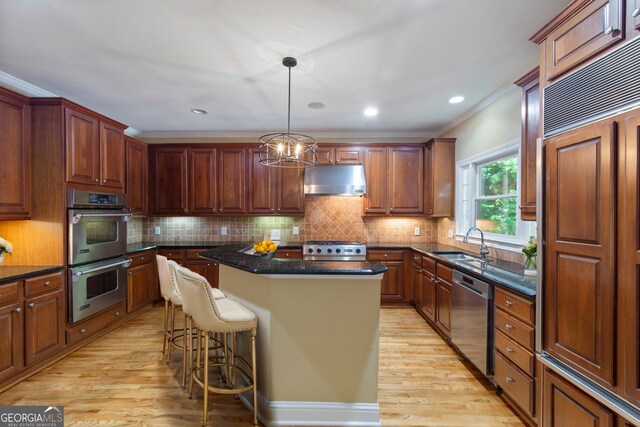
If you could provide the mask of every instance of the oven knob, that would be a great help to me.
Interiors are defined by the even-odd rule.
[[[313,249],[311,248],[309,248],[308,251],[309,253],[313,253]]]
[[[316,251],[317,253],[321,253],[322,251],[319,247]]]
[[[338,248],[337,250],[336,248],[336,253],[340,253],[341,251],[342,250]]]
[[[361,253],[361,249],[356,249],[356,253],[360,254]]]
[[[329,248],[327,251],[328,253],[332,253],[333,251],[333,250]]]

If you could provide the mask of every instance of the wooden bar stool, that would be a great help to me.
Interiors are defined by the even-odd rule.
[[[171,356],[171,348],[175,347],[183,350],[183,369],[182,388],[184,389],[186,385],[186,357],[187,349],[191,340],[187,339],[187,326],[188,320],[186,314],[184,315],[182,335],[176,333],[175,326],[176,308],[182,308],[182,302],[175,275],[175,268],[170,268],[170,265],[179,266],[174,262],[161,255],[156,255],[156,257],[161,294],[165,301],[163,344],[163,350],[162,354],[166,356],[165,362],[168,363]],[[224,293],[217,289],[212,290],[214,298],[221,299],[225,298]],[[176,342],[181,338],[181,343]]]
[[[198,364],[191,370],[190,387],[190,398],[194,381],[204,389],[204,398],[203,425],[207,425],[208,415],[208,391],[223,394],[238,394],[251,390],[253,391],[253,406],[254,424],[258,426],[257,410],[256,351],[257,319],[255,314],[237,302],[228,298],[216,300],[211,287],[205,278],[179,266],[176,270],[178,286],[182,296],[183,310],[190,316],[197,327],[197,335],[204,335],[203,356],[202,361],[198,354]],[[229,357],[226,344],[224,351],[225,356],[222,362],[209,363],[209,345],[210,334],[217,333],[231,334],[231,356]],[[235,334],[244,331],[251,331],[251,365],[235,354]],[[226,383],[218,387],[211,385],[209,379],[209,367],[219,367],[226,375]],[[239,373],[247,384],[241,385],[235,384]],[[239,366],[238,362],[242,362],[244,368]]]

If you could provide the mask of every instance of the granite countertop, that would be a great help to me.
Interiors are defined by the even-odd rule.
[[[0,266],[0,284],[2,283],[25,279],[42,275],[56,272],[64,269],[64,266],[52,266],[50,265],[38,266],[12,265],[4,266]]]
[[[478,253],[468,251],[452,246],[436,243],[413,244],[411,243],[392,243],[381,242],[367,244],[367,249],[387,248],[412,249],[429,256],[460,271],[494,283],[529,297],[536,297],[536,277],[524,276],[524,266],[519,264],[510,262],[496,258],[488,257],[489,267],[482,269],[464,262],[452,260],[446,258],[438,254],[438,252],[459,252],[478,257]]]
[[[213,248],[233,244],[239,244],[247,246],[254,243],[253,241],[239,242],[219,241],[221,242],[206,242],[202,243],[192,242],[168,243],[139,242],[127,244],[127,253],[129,254],[159,248],[179,248],[188,249]],[[282,249],[287,249],[302,248],[302,242],[285,243],[280,244],[278,247]]]
[[[248,247],[244,244],[233,244],[211,249],[200,254],[200,256],[241,270],[257,274],[306,275],[373,275],[386,272],[387,268],[382,263],[363,261],[307,261],[300,259],[273,259],[268,256],[255,256],[238,252]]]

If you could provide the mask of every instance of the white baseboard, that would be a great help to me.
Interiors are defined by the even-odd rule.
[[[346,426],[381,427],[379,404],[361,403],[324,402],[292,401],[277,401],[269,402],[259,392],[258,396],[259,404],[259,418],[267,427],[284,426]],[[251,394],[239,395],[241,401],[249,408],[253,409]]]

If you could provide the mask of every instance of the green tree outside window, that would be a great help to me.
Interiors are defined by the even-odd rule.
[[[475,200],[476,208],[476,225],[488,232],[512,236],[516,236],[517,214],[517,155],[508,157],[479,166],[478,170],[479,184],[478,195]]]

